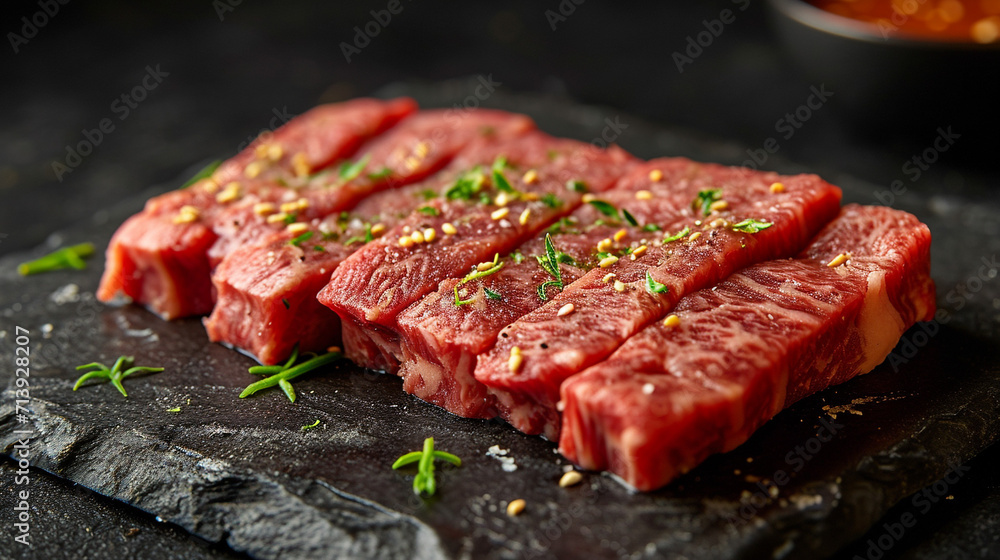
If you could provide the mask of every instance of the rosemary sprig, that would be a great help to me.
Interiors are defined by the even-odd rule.
[[[204,167],[187,181],[179,188],[184,189],[194,184],[203,179],[210,177],[222,163],[222,160],[215,160]]]
[[[695,209],[700,209],[706,217],[711,213],[711,206],[713,202],[721,199],[721,189],[710,189],[699,191],[691,206]]]
[[[262,390],[278,385],[292,403],[296,401],[296,394],[290,381],[295,378],[322,366],[342,358],[342,353],[338,351],[329,352],[315,356],[301,363],[294,365],[299,356],[298,347],[296,346],[290,358],[284,365],[266,366],[255,366],[248,369],[249,373],[259,375],[269,375],[269,376],[248,386],[238,397],[244,398],[252,395]]]
[[[462,463],[460,458],[452,454],[434,450],[434,441],[431,436],[424,440],[423,450],[407,453],[397,459],[392,466],[394,470],[413,463],[418,462],[418,471],[413,483],[414,493],[418,495],[425,492],[429,495],[433,495],[436,491],[436,482],[434,476],[434,459],[440,459],[460,467]]]
[[[104,378],[112,383],[124,397],[129,397],[123,386],[122,381],[126,376],[136,373],[157,373],[165,370],[161,367],[131,367],[134,362],[134,357],[130,356],[120,356],[115,362],[113,366],[109,368],[103,364],[95,362],[75,367],[79,370],[91,369],[93,370],[83,374],[76,382],[73,388],[74,392],[86,381],[93,378]]]
[[[88,242],[59,249],[38,259],[24,263],[18,264],[18,272],[23,276],[67,268],[72,268],[80,270],[87,268],[83,258],[88,257],[94,253],[94,245]]]
[[[481,271],[477,269],[472,271],[456,284],[454,289],[455,297],[455,305],[458,306],[474,302],[474,297],[467,300],[461,300],[459,293],[459,287],[465,283],[491,275],[499,271],[505,265],[499,261],[499,253],[496,253],[493,262],[493,266],[487,269]],[[488,294],[486,295],[492,299],[496,299]]]
[[[569,255],[555,249],[552,243],[550,234],[547,233],[545,239],[545,255],[539,255],[535,257],[542,269],[554,278],[544,282],[538,286],[537,291],[540,298],[544,301],[548,299],[546,292],[546,288],[551,285],[559,288],[563,288],[563,283],[559,266],[560,263],[566,263],[576,265],[576,261]]]

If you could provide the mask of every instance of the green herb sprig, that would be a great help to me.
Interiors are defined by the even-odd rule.
[[[549,300],[545,289],[549,286],[555,286],[562,290],[563,284],[559,263],[567,263],[576,266],[576,261],[569,255],[555,249],[551,240],[551,235],[547,233],[545,239],[545,255],[537,255],[536,259],[543,270],[553,277],[553,280],[547,280],[538,286],[537,292],[542,301]]]
[[[772,223],[761,221],[755,219],[749,218],[735,224],[731,226],[733,230],[753,234],[770,227],[774,224]]]
[[[210,177],[223,162],[220,160],[215,160],[207,165],[199,171],[181,186],[180,189],[185,189],[203,179]]]
[[[307,231],[289,240],[289,244],[297,247],[301,247],[301,244],[306,241],[313,237],[314,232],[310,231]]]
[[[340,350],[317,355],[301,363],[294,365],[299,356],[298,346],[296,346],[291,356],[284,365],[264,366],[254,366],[248,369],[249,373],[257,375],[270,375],[265,378],[250,385],[240,393],[239,398],[245,398],[267,388],[279,386],[292,403],[296,401],[296,393],[290,381],[295,378],[327,364],[342,358]]]
[[[88,242],[59,249],[47,255],[35,260],[19,264],[18,271],[22,276],[46,272],[54,270],[69,268],[80,270],[85,269],[86,265],[83,259],[94,253],[94,245]]]
[[[646,278],[646,286],[648,291],[653,294],[668,293],[670,288],[666,285],[657,281],[653,278],[647,269]]]
[[[493,266],[485,270],[481,271],[477,269],[472,271],[456,284],[454,289],[455,297],[455,305],[460,306],[474,302],[476,298],[471,298],[467,300],[461,300],[459,293],[459,287],[465,283],[485,277],[497,273],[505,264],[499,261],[499,253],[496,253],[493,262]],[[488,292],[487,295],[491,299],[499,299],[496,297],[490,296]],[[492,292],[498,296],[500,295],[495,292]]]
[[[135,373],[157,373],[165,370],[161,367],[131,367],[134,362],[134,357],[130,356],[120,356],[110,368],[103,364],[96,362],[75,367],[78,370],[93,369],[78,378],[73,388],[74,392],[85,382],[90,379],[97,378],[103,378],[113,384],[124,397],[129,397],[121,381],[126,377]]]
[[[701,210],[706,217],[711,213],[711,205],[716,201],[721,199],[721,189],[709,189],[705,190],[699,191],[695,199],[692,204],[693,208]]]
[[[321,420],[320,419],[316,419],[314,423],[307,425],[303,425],[300,430],[304,432],[313,429],[319,426],[321,422]]]
[[[422,492],[432,496],[436,491],[436,482],[434,476],[434,459],[440,459],[460,467],[462,462],[460,458],[452,454],[434,449],[434,441],[431,436],[424,440],[423,450],[407,453],[397,459],[392,466],[394,470],[413,463],[418,463],[418,472],[413,481],[413,491],[419,496]]]
[[[356,162],[345,161],[340,167],[338,172],[340,179],[346,182],[354,179],[361,175],[365,168],[368,164],[370,159],[370,154],[366,154]]]
[[[663,243],[669,243],[683,238],[690,234],[690,227],[685,227],[684,229],[672,235],[670,235],[664,238]]]

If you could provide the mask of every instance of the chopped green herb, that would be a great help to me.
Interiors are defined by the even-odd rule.
[[[625,209],[623,208],[621,211],[624,218],[631,226],[637,227],[638,223],[634,216]]]
[[[436,491],[436,484],[434,476],[434,459],[440,459],[461,467],[461,459],[453,454],[434,450],[434,439],[430,437],[424,440],[423,451],[416,451],[405,454],[397,459],[392,466],[394,470],[413,463],[418,463],[418,472],[413,483],[414,494],[426,493],[432,496]]]
[[[281,300],[283,304],[286,309],[290,309],[290,303],[287,298],[282,298],[282,300]]]
[[[370,223],[364,223],[365,232],[365,236],[354,236],[344,241],[344,245],[348,246],[356,242],[362,242],[366,243],[371,242],[374,238],[371,229],[372,227]]]
[[[322,232],[322,238],[326,241],[339,239],[340,235],[338,232],[327,231],[329,232]]]
[[[579,193],[584,193],[588,192],[586,185],[583,181],[577,180],[569,180],[566,184],[567,189]]]
[[[654,224],[647,224],[642,227],[643,231],[652,232],[660,231],[661,229],[658,225]]]
[[[471,200],[473,196],[479,193],[482,188],[485,181],[485,176],[480,168],[478,167],[473,170],[464,174],[455,181],[444,193],[445,197],[451,200]]]
[[[18,272],[23,276],[45,272],[59,269],[70,268],[81,270],[87,267],[82,259],[94,254],[94,245],[88,242],[68,247],[64,247],[38,259],[24,263],[18,264]]]
[[[314,245],[313,247],[314,251],[321,252],[325,252],[325,248],[319,245]]]
[[[551,161],[555,160],[559,155],[559,151],[552,149],[551,149],[547,151],[547,158]]]
[[[503,298],[501,294],[490,289],[484,287],[485,294],[489,299],[496,300],[502,300]]]
[[[75,367],[78,370],[93,369],[78,378],[73,388],[74,392],[86,381],[93,378],[104,378],[112,383],[124,397],[128,396],[123,386],[122,381],[126,376],[136,373],[157,373],[165,370],[161,367],[131,367],[134,362],[134,357],[130,356],[120,356],[111,368],[97,362],[91,363]]]
[[[547,206],[551,208],[556,208],[560,207],[563,203],[561,199],[550,193],[547,193],[541,197],[540,201]]]
[[[771,227],[774,223],[770,223],[756,220],[757,219],[746,219],[731,226],[733,230],[752,234]]]
[[[290,214],[286,216],[285,216],[283,220],[283,222],[287,225],[289,225],[296,222],[297,218],[297,214]]]
[[[669,243],[680,239],[686,237],[690,232],[690,227],[685,227],[684,229],[672,235],[668,236],[664,238],[663,243]]]
[[[180,187],[182,189],[186,188],[194,184],[203,179],[210,177],[222,163],[222,160],[215,160],[204,167],[193,176]]]
[[[668,293],[669,291],[668,286],[653,279],[649,271],[647,269],[646,278],[646,285],[649,292],[653,294]]]
[[[454,286],[455,300],[455,305],[458,306],[474,302],[474,298],[467,300],[461,300],[459,293],[459,287],[465,283],[491,275],[499,271],[505,265],[499,261],[499,253],[496,253],[493,262],[493,266],[485,270],[481,271],[477,269],[472,271]]]
[[[517,264],[521,264],[523,262],[525,258],[523,254],[522,254],[519,250],[514,252],[511,256],[512,260]]]
[[[704,215],[708,216],[711,212],[710,208],[713,202],[721,199],[721,189],[710,189],[699,191],[694,201],[693,200],[692,207],[696,210],[700,208]]]
[[[320,419],[316,419],[314,423],[308,425],[304,425],[301,427],[301,431],[307,431],[315,428],[319,426],[321,422],[321,420]]]
[[[576,225],[575,218],[571,217],[564,217],[559,220],[555,223],[548,227],[546,231],[549,233],[557,234],[566,232],[568,228]]]
[[[370,154],[367,154],[356,162],[345,162],[340,166],[338,174],[341,180],[346,181],[352,180],[360,176],[370,160]]]
[[[173,407],[175,408],[167,409],[167,412],[176,413],[182,412],[180,407]]]
[[[554,247],[552,243],[550,234],[547,233],[545,239],[545,255],[535,256],[543,270],[553,277],[553,280],[549,280],[544,282],[537,288],[537,292],[540,298],[544,301],[548,299],[546,288],[551,285],[562,289],[563,285],[559,263],[566,262],[566,257],[570,257],[564,253],[558,252]],[[560,253],[565,256],[560,258]]]
[[[588,202],[603,214],[607,216],[617,218],[618,216],[618,210],[614,206],[607,202],[602,200],[592,200]]]
[[[490,169],[495,172],[497,171],[502,172],[507,166],[507,160],[505,156],[499,155],[494,161]]]
[[[438,209],[431,206],[425,206],[418,208],[419,212],[425,215],[432,216],[436,216],[440,215],[440,211]]]
[[[385,178],[392,174],[392,170],[388,167],[384,167],[379,170],[373,173],[368,174],[367,176],[369,179],[376,180],[384,179]]]
[[[301,363],[294,365],[299,356],[297,344],[289,359],[284,365],[266,366],[255,366],[248,369],[249,373],[257,375],[270,375],[265,378],[250,385],[240,393],[239,398],[244,398],[252,395],[264,389],[278,385],[292,403],[296,400],[296,394],[290,381],[295,378],[322,366],[342,358],[342,354],[338,351],[317,355]]]
[[[423,197],[425,201],[426,200],[430,200],[438,197],[438,193],[431,189],[425,189],[420,191],[419,195]]]
[[[289,245],[290,244],[297,247],[301,247],[301,243],[308,240],[314,236],[314,232],[310,231],[307,231],[295,237],[289,241]]]

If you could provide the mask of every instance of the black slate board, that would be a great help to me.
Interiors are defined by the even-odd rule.
[[[106,308],[92,299],[103,263],[95,257],[86,272],[59,272],[25,279],[16,275],[15,264],[48,248],[0,259],[0,361],[12,363],[16,325],[31,331],[32,369],[28,423],[17,423],[13,380],[0,397],[0,449],[13,456],[17,430],[32,430],[30,464],[167,519],[203,538],[257,558],[335,558],[752,557],[772,555],[791,558],[827,556],[870,529],[896,502],[945,475],[1000,438],[1000,371],[997,360],[999,290],[994,262],[1000,211],[953,196],[909,193],[896,202],[929,224],[934,235],[933,270],[946,318],[929,337],[915,327],[896,351],[906,363],[883,364],[875,372],[795,404],[733,453],[715,457],[660,492],[635,495],[606,475],[589,474],[580,486],[563,490],[555,484],[566,465],[548,441],[518,433],[502,423],[461,419],[403,394],[398,380],[343,364],[296,383],[300,398],[294,406],[275,390],[244,401],[235,397],[254,378],[245,372],[252,360],[207,341],[199,320],[165,323],[140,308]],[[726,163],[741,163],[742,147],[704,139],[691,132],[658,129],[611,110],[569,104],[559,99],[496,94],[482,104],[529,113],[547,132],[587,140],[600,137],[609,119],[628,124],[616,140],[639,156],[682,155]],[[439,467],[439,495],[418,500],[410,490],[411,474],[387,468],[400,453],[418,448],[427,435],[465,460],[463,468]],[[71,392],[75,365],[95,360],[109,362],[122,353],[136,356],[137,363],[163,365],[166,372],[127,380],[128,400],[107,384]],[[103,247],[118,224],[162,186],[58,235],[52,242],[88,239]],[[454,106],[472,93],[475,84],[461,82],[400,86],[384,93],[414,95],[426,106]],[[770,479],[779,469],[791,473],[799,463],[785,459],[798,446],[811,448],[811,456],[766,505],[755,477]],[[813,169],[845,188],[845,200],[872,203],[876,186]],[[496,444],[518,465],[512,473],[485,452]],[[526,498],[526,512],[514,520],[503,514],[507,500]],[[51,295],[72,283],[79,288],[76,300],[57,303]],[[813,440],[821,426],[832,422],[839,426],[832,441]],[[804,171],[778,161],[774,165],[784,172]],[[300,427],[320,419],[321,427],[305,433]],[[855,413],[822,409],[850,404]],[[761,506],[744,520],[739,514]]]

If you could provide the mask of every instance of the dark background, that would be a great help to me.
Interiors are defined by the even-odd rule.
[[[763,0],[657,4],[559,0],[451,4],[401,0],[402,10],[347,62],[340,43],[354,43],[358,28],[374,20],[370,10],[384,10],[389,1],[301,4],[229,0],[147,4],[70,0],[40,28],[14,51],[9,33],[23,34],[24,21],[43,9],[38,2],[4,3],[0,65],[0,254],[31,248],[64,225],[100,217],[101,209],[156,184],[173,181],[212,159],[227,157],[263,129],[275,125],[274,115],[296,115],[315,105],[369,94],[397,82],[431,82],[489,75],[504,92],[546,95],[608,107],[607,114],[629,116],[725,142],[728,164],[740,164],[769,137],[780,138],[780,151],[763,166],[780,169],[792,163],[812,169],[834,182],[854,177],[884,188],[904,177],[903,164],[932,143],[942,122],[897,129],[854,119],[834,96],[786,141],[776,130],[779,119],[798,108],[821,82],[805,77],[789,62],[769,27]],[[138,524],[147,529],[135,546],[181,547],[187,536],[116,503],[47,478],[37,478],[51,493],[51,534],[65,534],[67,544],[90,535],[71,530],[87,512],[93,512],[95,531],[116,535]],[[1000,527],[1000,500],[994,478],[962,485],[967,496],[921,522],[929,527],[891,555],[932,556],[971,543],[967,533],[991,535]],[[994,137],[958,144],[908,188],[997,203]],[[680,73],[670,57],[728,7],[736,19]],[[76,146],[107,117],[115,127],[59,181],[52,163],[66,163],[68,147]],[[111,104],[140,84],[149,67],[158,67],[166,76],[123,120]],[[980,458],[994,472],[1000,454],[994,449]],[[686,154],[654,154],[627,143],[627,135],[620,141],[641,156]],[[985,70],[983,80],[996,80],[996,68]],[[996,109],[983,106],[984,119],[994,118]],[[122,544],[115,554],[139,550]]]

